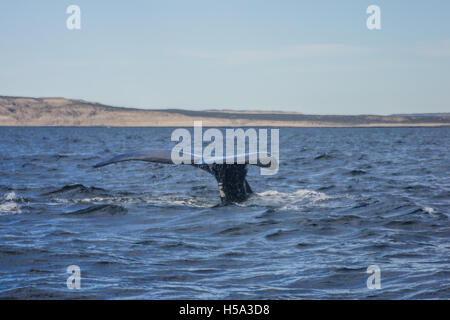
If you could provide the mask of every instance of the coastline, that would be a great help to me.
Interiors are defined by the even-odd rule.
[[[198,111],[179,109],[143,109],[115,107],[87,101],[61,98],[35,98],[0,96],[0,126],[6,127],[19,126],[31,127],[35,126],[62,127],[191,127],[195,121],[202,121],[204,127],[443,127],[450,126],[450,113],[426,114],[419,115],[414,114],[390,115],[386,116],[378,115],[311,115],[292,112],[283,112],[239,110],[210,110]]]

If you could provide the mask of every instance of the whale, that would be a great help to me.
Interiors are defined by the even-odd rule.
[[[214,176],[218,184],[219,195],[222,205],[245,202],[253,192],[246,178],[250,164],[263,168],[268,168],[274,165],[275,158],[268,154],[256,153],[249,153],[238,155],[231,157],[213,157],[205,158],[195,154],[187,153],[183,153],[184,159],[190,159],[181,163],[177,161],[173,161],[172,151],[168,150],[157,150],[153,149],[122,154],[120,154],[104,161],[97,163],[92,167],[97,168],[121,162],[130,161],[141,161],[167,164],[186,165],[190,165],[203,170]]]

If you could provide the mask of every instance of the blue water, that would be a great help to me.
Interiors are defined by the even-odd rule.
[[[276,176],[261,176],[257,167],[249,171],[248,180],[255,193],[246,203],[224,207],[213,207],[220,202],[216,182],[207,172],[191,167],[135,162],[122,163],[93,170],[92,165],[114,154],[150,148],[170,148],[171,128],[4,128],[0,129],[0,298],[194,299],[387,299],[450,298],[450,229],[449,219],[450,197],[450,128],[280,128],[280,170]],[[81,270],[81,289],[69,290],[66,285],[68,265],[78,265]],[[381,271],[381,289],[367,289],[368,265],[378,265]]]

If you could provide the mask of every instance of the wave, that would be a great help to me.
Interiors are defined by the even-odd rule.
[[[316,160],[322,160],[320,159],[329,160],[335,158],[334,156],[328,153],[323,153],[319,155],[318,155],[313,159]]]
[[[93,194],[104,193],[107,191],[103,189],[95,187],[87,187],[81,184],[74,184],[70,185],[66,185],[63,187],[59,189],[49,192],[40,195],[43,196],[48,196],[66,194],[74,195],[75,194]]]
[[[82,209],[79,210],[66,213],[63,215],[90,215],[88,216],[97,215],[103,215],[107,214],[112,215],[121,214],[125,214],[127,211],[124,207],[120,205],[108,204],[98,204],[100,205],[95,205]]]
[[[366,174],[367,172],[363,170],[359,169],[354,169],[350,171],[349,170],[349,174],[353,176]]]
[[[13,191],[11,191],[4,194],[1,201],[0,202],[0,214],[18,214],[22,212],[21,207],[22,206],[18,203],[25,201],[20,197]]]

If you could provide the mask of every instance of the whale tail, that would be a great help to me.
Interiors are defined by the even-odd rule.
[[[250,155],[248,153],[243,157],[244,161],[232,161],[235,163],[230,163],[228,158],[226,162],[224,158],[211,161],[198,161],[198,156],[191,155],[192,162],[188,163],[195,167],[199,168],[213,175],[217,179],[221,201],[223,205],[235,202],[242,202],[248,199],[252,190],[246,178],[250,163]],[[172,164],[171,151],[165,150],[150,150],[144,151],[122,154],[94,165],[94,168],[102,167],[111,164],[125,161],[136,160],[161,163]],[[259,158],[255,165],[262,167],[269,167],[271,163],[266,164],[266,160],[263,164]],[[270,157],[267,154],[263,157]]]
[[[226,204],[236,202],[242,202],[248,199],[252,191],[250,186],[246,179],[249,166],[248,164],[217,164],[207,164],[193,165],[208,172],[214,176],[218,183],[219,193],[222,204]]]

